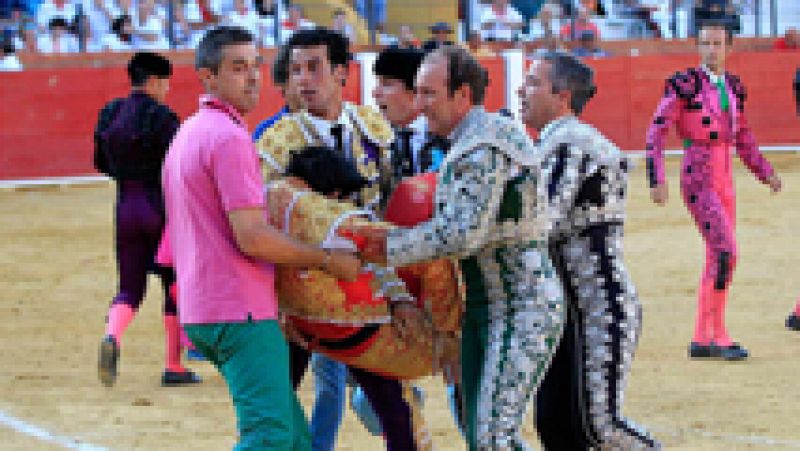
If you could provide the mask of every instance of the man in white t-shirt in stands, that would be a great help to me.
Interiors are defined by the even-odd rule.
[[[62,17],[56,17],[50,20],[48,27],[49,33],[39,36],[37,40],[37,48],[41,53],[50,54],[77,53],[79,50],[78,40],[68,32],[68,22]]]
[[[533,40],[547,39],[553,37],[558,37],[560,32],[560,28],[561,7],[555,3],[548,2],[542,5],[536,18],[531,19],[529,25],[529,38]]]
[[[484,40],[493,41],[510,41],[515,39],[523,28],[524,22],[523,17],[514,7],[509,4],[508,0],[493,0],[491,4],[482,10],[480,22]]]

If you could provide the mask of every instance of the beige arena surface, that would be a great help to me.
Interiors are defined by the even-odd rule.
[[[201,386],[165,389],[159,386],[163,347],[160,292],[151,278],[151,290],[139,315],[124,337],[119,381],[112,390],[99,385],[96,374],[97,347],[103,332],[105,311],[116,286],[112,241],[113,188],[109,183],[90,186],[0,191],[0,417],[0,450],[64,449],[70,440],[111,449],[229,449],[235,441],[234,414],[223,382],[208,363],[191,364],[206,380]],[[625,259],[640,293],[645,313],[644,331],[627,393],[625,413],[650,429],[672,450],[800,449],[800,333],[787,331],[782,324],[800,290],[798,226],[800,222],[800,157],[793,153],[769,155],[784,178],[785,192],[773,196],[737,163],[739,264],[732,288],[728,320],[733,336],[748,346],[753,356],[746,362],[697,362],[686,359],[686,347],[692,332],[696,287],[702,262],[702,243],[678,195],[676,159],[670,159],[671,197],[669,205],[661,209],[648,202],[642,159],[631,177]],[[433,378],[421,382],[427,393],[425,411],[437,450],[465,449],[446,407],[441,379]],[[369,435],[348,408],[337,449],[367,451],[384,449],[381,439]],[[308,377],[300,395],[305,406],[310,407],[312,389]],[[525,422],[525,434],[535,445],[531,414]]]

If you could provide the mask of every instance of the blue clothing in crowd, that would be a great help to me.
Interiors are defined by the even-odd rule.
[[[283,106],[276,114],[261,122],[255,129],[253,133],[253,141],[257,141],[265,131],[273,126],[277,122],[285,115],[289,113],[288,106]]]

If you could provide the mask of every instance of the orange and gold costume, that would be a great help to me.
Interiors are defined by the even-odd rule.
[[[462,300],[456,267],[450,260],[444,259],[395,270],[370,264],[356,282],[351,283],[339,281],[320,271],[280,267],[276,275],[276,283],[281,309],[295,328],[309,343],[313,350],[350,365],[399,379],[411,379],[435,373],[441,356],[457,354]],[[391,223],[369,220],[370,213],[351,204],[332,200],[315,193],[296,188],[286,181],[276,181],[267,186],[268,217],[272,224],[297,239],[310,244],[325,246],[344,239],[356,247],[362,241],[359,236],[341,232],[353,226],[368,223],[371,228],[395,228]],[[421,212],[431,211],[432,192],[435,187],[435,177],[421,176],[405,180],[390,201],[387,216],[400,222]],[[391,304],[397,302],[415,302],[424,312],[424,324],[415,325],[420,333],[411,337],[400,335],[391,319]],[[427,219],[424,214],[414,221]]]

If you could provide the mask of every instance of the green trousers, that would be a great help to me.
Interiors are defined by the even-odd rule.
[[[551,360],[562,331],[564,316],[562,299],[558,290],[549,296],[544,288],[535,295],[502,298],[499,294],[491,303],[467,301],[462,327],[461,371],[467,444],[470,451],[499,450],[529,450],[529,446],[521,435],[522,424],[526,411]]]
[[[467,303],[466,309],[462,324],[461,359],[461,377],[466,439],[468,445],[468,449],[473,450],[477,449],[477,429],[478,419],[477,415],[483,367],[485,360],[488,330],[488,305],[480,303]]]
[[[236,413],[239,438],[234,450],[306,451],[311,449],[311,441],[306,418],[292,387],[289,371],[289,353],[287,344],[277,321],[273,320],[226,323],[185,325],[186,333],[198,350],[215,365],[227,383]]]

